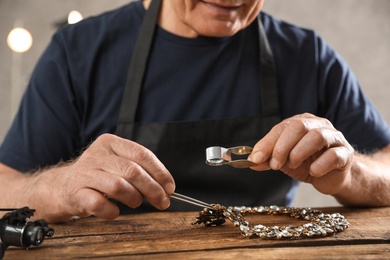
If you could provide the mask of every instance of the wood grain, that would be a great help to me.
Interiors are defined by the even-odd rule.
[[[295,240],[265,240],[258,238],[244,238],[240,233],[239,229],[228,222],[218,227],[193,226],[191,223],[199,212],[162,212],[121,216],[113,221],[106,221],[94,218],[83,219],[63,224],[52,225],[56,232],[53,237],[45,240],[41,247],[31,247],[27,250],[19,248],[11,247],[6,251],[5,259],[35,258],[46,259],[60,258],[101,257],[122,257],[172,259],[232,258],[243,257],[275,259],[286,258],[292,259],[296,258],[303,259],[326,257],[332,259],[381,258],[390,257],[390,208],[361,209],[335,208],[320,209],[327,213],[340,212],[350,221],[350,227],[345,231],[329,237],[307,238]],[[273,225],[284,225],[289,224],[298,225],[308,222],[283,216],[276,216],[263,215],[250,217],[250,222],[254,224]]]

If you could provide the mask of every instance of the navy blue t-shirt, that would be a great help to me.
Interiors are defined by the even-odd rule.
[[[22,171],[28,171],[65,161],[75,156],[102,133],[114,133],[115,131],[132,52],[140,25],[145,12],[140,0],[123,7],[63,28],[57,32],[36,66],[25,94],[19,111],[0,149],[0,162]],[[254,24],[231,37],[216,38],[202,37],[193,39],[178,37],[158,27],[136,115],[137,122],[162,122],[193,121],[245,117],[261,116],[257,28]],[[329,119],[337,129],[341,131],[352,145],[360,151],[372,151],[390,144],[390,129],[378,112],[363,94],[355,77],[341,57],[314,32],[281,21],[265,13],[260,13],[275,58],[281,115],[284,118],[307,112]]]

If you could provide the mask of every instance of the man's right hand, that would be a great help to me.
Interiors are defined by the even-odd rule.
[[[175,189],[175,184],[172,176],[164,166],[151,151],[136,143],[110,134],[103,134],[85,150],[81,156],[73,161],[46,169],[31,175],[21,173],[4,165],[0,165],[0,185],[2,193],[6,192],[9,196],[2,196],[0,204],[11,208],[26,206],[36,209],[35,218],[42,218],[49,222],[67,221],[74,216],[86,217],[92,215],[105,219],[115,219],[119,214],[119,208],[107,198],[112,198],[132,208],[139,207],[144,196],[154,207],[162,210],[168,208],[170,201],[167,194],[172,194]]]

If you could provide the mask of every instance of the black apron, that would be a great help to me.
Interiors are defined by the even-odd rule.
[[[149,123],[135,122],[136,113],[139,96],[147,66],[149,51],[152,47],[155,26],[161,4],[161,0],[153,0],[145,16],[134,48],[128,76],[127,84],[125,89],[116,130],[117,135],[134,141],[150,149],[161,161],[174,177],[176,185],[176,192],[184,194],[207,202],[225,205],[244,205],[248,206],[273,204],[280,205],[286,205],[286,194],[292,186],[292,180],[283,173],[274,171],[258,172],[248,169],[238,169],[228,166],[213,167],[205,164],[205,148],[212,146],[231,147],[241,145],[253,146],[276,124],[280,122],[275,67],[273,57],[263,26],[259,17],[257,21],[259,26],[260,62],[262,113],[262,117],[189,122]],[[168,210],[195,210],[194,206],[184,204],[173,200]],[[137,211],[151,211],[152,207],[145,201]],[[128,211],[122,206],[122,213]]]

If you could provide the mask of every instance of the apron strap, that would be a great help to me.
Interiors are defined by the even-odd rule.
[[[278,115],[280,114],[279,105],[277,81],[275,64],[273,54],[271,48],[267,39],[266,33],[262,23],[260,17],[258,17],[259,36],[260,54],[260,79],[261,89],[262,111],[262,116]]]
[[[140,94],[146,69],[150,51],[152,44],[157,20],[161,3],[161,0],[152,0],[148,10],[147,10],[138,35],[133,52],[131,60],[126,84],[123,96],[116,133],[117,135],[122,136],[126,124],[126,135],[133,140],[134,132],[135,118]],[[278,93],[276,78],[276,72],[273,55],[263,26],[259,15],[257,19],[259,30],[259,39],[260,51],[259,51],[261,96],[262,106],[262,116],[279,116],[280,112],[279,110]]]
[[[131,123],[135,122],[136,111],[138,104],[140,90],[142,85],[147,65],[149,54],[153,40],[155,25],[161,5],[161,0],[153,0],[150,5],[146,13],[139,32],[132,56],[129,69],[128,76],[122,100],[122,103],[119,116],[119,123]]]

